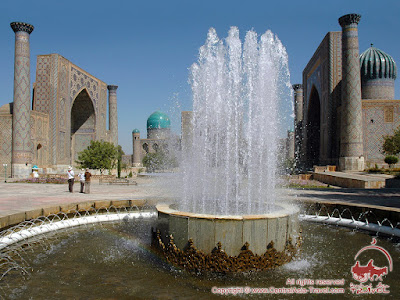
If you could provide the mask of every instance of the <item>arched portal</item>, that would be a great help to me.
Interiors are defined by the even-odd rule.
[[[149,153],[149,147],[147,143],[144,143],[143,146],[144,151],[145,149],[146,154]]]
[[[307,160],[310,166],[319,164],[320,144],[320,98],[317,89],[313,86],[311,91],[309,103],[308,108],[308,113],[306,129],[307,129]]]
[[[78,157],[78,153],[85,149],[90,145],[90,141],[95,139],[95,131],[96,119],[94,107],[91,99],[86,89],[83,89],[76,97],[73,103],[71,111],[71,164],[74,164]]]

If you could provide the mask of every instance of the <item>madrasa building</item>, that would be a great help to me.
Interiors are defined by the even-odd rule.
[[[361,171],[376,164],[382,165],[384,158],[382,148],[384,135],[392,135],[400,125],[400,100],[395,100],[394,81],[397,75],[396,63],[390,55],[372,45],[360,55],[359,53],[358,26],[361,16],[357,14],[349,14],[339,18],[339,23],[343,31],[328,32],[303,71],[303,84],[294,84],[295,120],[295,131],[294,135],[295,145],[295,156],[298,166],[305,168],[310,168],[315,165],[336,165],[340,171]]]
[[[166,154],[173,154],[171,151],[175,152],[180,149],[180,139],[171,130],[171,122],[169,116],[163,112],[157,110],[150,115],[147,120],[147,138],[141,138],[139,129],[134,129],[132,132],[132,143],[133,155],[124,155],[123,161],[126,165],[134,168],[133,170],[136,172],[143,167],[143,158],[149,153],[163,152]]]
[[[68,165],[74,165],[79,152],[87,148],[92,140],[103,140],[118,145],[117,86],[107,84],[58,54],[37,55],[36,77],[31,98],[30,75],[30,35],[34,28],[31,24],[19,22],[14,22],[10,24],[15,34],[14,90],[13,101],[0,107],[0,174],[7,172],[7,177],[26,177],[31,173],[33,164],[38,166],[41,173],[61,173],[65,171]],[[108,126],[107,130],[107,103],[108,105]]]

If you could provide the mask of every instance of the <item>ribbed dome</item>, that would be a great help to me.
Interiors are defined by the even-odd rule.
[[[148,129],[165,128],[170,128],[170,120],[168,116],[164,113],[160,111],[155,111],[157,112],[152,113],[147,120],[147,127]]]
[[[391,79],[396,79],[397,75],[397,71],[396,64],[392,57],[381,50],[372,46],[360,55],[361,79],[376,79],[380,78]]]

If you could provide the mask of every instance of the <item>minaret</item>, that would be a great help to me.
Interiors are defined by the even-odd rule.
[[[362,109],[361,94],[360,64],[359,57],[358,24],[361,17],[359,14],[348,14],[339,18],[339,23],[342,28],[342,80],[341,121],[340,144],[340,150],[339,167],[341,171],[362,171],[364,168],[363,143]]]
[[[295,158],[295,138],[294,131],[290,130],[288,130],[287,133],[287,143],[286,147],[287,151],[287,157],[285,158],[292,160]]]
[[[182,150],[185,154],[186,153],[191,149],[193,141],[193,112],[191,111],[182,111],[181,114],[181,140]]]
[[[107,87],[109,91],[109,96],[108,100],[109,108],[109,123],[110,137],[111,135],[110,142],[112,142],[116,147],[118,144],[118,124],[117,103],[117,96],[116,91],[118,87],[119,86],[113,85],[108,85]]]
[[[14,85],[13,108],[12,141],[12,177],[27,177],[30,173],[32,158],[32,148],[30,126],[30,67],[30,44],[29,39],[34,27],[30,24],[19,22],[14,22],[9,24],[15,33],[15,50],[14,73]]]
[[[142,165],[141,156],[140,136],[140,132],[138,129],[134,129],[132,132],[133,151],[132,159],[132,163],[133,167],[139,167]]]
[[[302,84],[293,84],[292,86],[294,90],[294,106],[295,110],[294,139],[295,148],[294,151],[294,155],[297,168],[298,167],[301,160],[302,155],[300,154],[302,153],[301,146],[302,137],[303,117],[303,88]]]

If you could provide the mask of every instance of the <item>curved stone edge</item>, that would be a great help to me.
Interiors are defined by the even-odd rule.
[[[189,272],[197,274],[212,273],[220,273],[224,274],[229,273],[255,271],[260,271],[275,268],[291,261],[297,255],[302,242],[300,235],[295,243],[289,238],[283,251],[277,251],[274,247],[274,242],[270,242],[265,253],[261,255],[254,254],[249,248],[250,245],[246,242],[242,248],[238,256],[228,256],[222,249],[222,244],[219,242],[209,255],[195,247],[192,239],[189,239],[187,246],[183,251],[175,245],[173,236],[170,234],[169,242],[165,244],[162,240],[160,231],[153,232],[152,243],[152,248],[162,256],[169,263],[178,268],[183,269]]]
[[[92,210],[107,209],[111,207],[116,208],[145,207],[150,206],[154,207],[154,203],[149,203],[149,200],[138,199],[136,200],[96,200],[81,202],[60,204],[58,205],[51,205],[32,209],[32,210],[23,211],[3,216],[0,216],[0,232],[10,227],[18,224],[22,222],[34,219],[40,217],[44,216],[46,217],[53,214],[63,213],[67,213]]]
[[[250,215],[223,215],[201,214],[181,211],[171,208],[171,205],[162,203],[155,205],[158,212],[175,216],[192,217],[190,218],[204,219],[227,220],[253,220],[260,219],[277,218],[288,217],[288,216],[299,212],[298,208],[297,208],[292,205],[284,203],[278,203],[283,209],[278,210],[274,212],[266,214]]]

